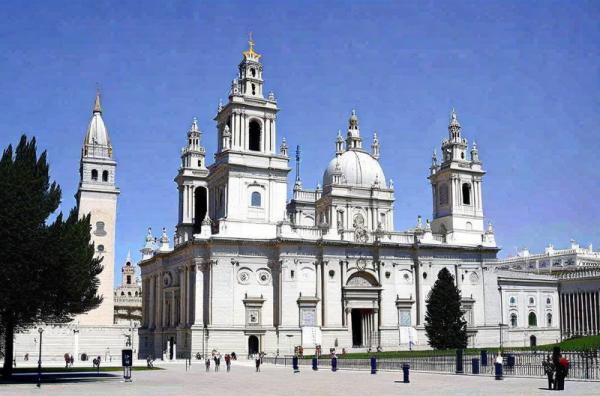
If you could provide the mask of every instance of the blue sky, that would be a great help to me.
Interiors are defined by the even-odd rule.
[[[539,252],[549,242],[564,248],[572,237],[582,244],[594,243],[600,247],[600,182],[599,84],[600,6],[598,2],[569,1],[377,2],[171,2],[1,2],[0,9],[0,146],[15,143],[22,132],[38,138],[39,148],[48,150],[52,176],[63,187],[63,212],[75,205],[80,149],[90,115],[97,81],[102,87],[104,114],[118,162],[117,177],[121,193],[118,204],[116,274],[130,248],[137,259],[148,225],[158,234],[165,225],[171,237],[178,216],[175,177],[191,118],[197,116],[210,159],[217,141],[213,119],[219,98],[225,99],[250,31],[254,32],[257,51],[263,54],[265,88],[275,90],[281,110],[278,117],[278,140],[285,136],[291,148],[302,144],[304,186],[315,187],[333,153],[337,129],[345,130],[351,109],[356,108],[367,147],[375,130],[381,139],[381,161],[387,178],[394,179],[396,191],[395,219],[397,230],[414,226],[418,214],[431,218],[431,195],[427,177],[431,153],[446,135],[449,112],[454,106],[469,143],[476,139],[486,173],[483,186],[485,215],[493,221],[502,256],[513,254],[520,245]]]

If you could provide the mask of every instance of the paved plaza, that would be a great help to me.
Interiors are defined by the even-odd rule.
[[[212,372],[206,373],[203,363],[195,362],[187,373],[183,364],[164,364],[165,370],[133,372],[133,383],[124,383],[121,376],[107,377],[99,381],[87,382],[76,381],[65,383],[43,384],[41,390],[36,388],[34,384],[0,385],[0,394],[5,395],[103,395],[182,395],[212,394],[216,396],[231,395],[366,395],[394,395],[398,394],[425,395],[439,394],[468,396],[473,395],[505,394],[528,395],[546,395],[550,392],[545,389],[546,379],[507,378],[502,381],[496,381],[488,376],[483,377],[420,373],[411,372],[411,384],[401,383],[401,372],[379,372],[376,376],[364,371],[340,371],[333,373],[329,370],[320,370],[316,373],[307,368],[295,375],[290,368],[262,365],[260,373],[256,373],[251,362],[239,361],[232,366],[232,371],[227,373],[223,365],[219,373]],[[567,381],[565,394],[574,395],[600,395],[600,382]]]

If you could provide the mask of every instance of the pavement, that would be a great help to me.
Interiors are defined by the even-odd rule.
[[[251,361],[233,361],[231,373],[227,373],[223,363],[220,372],[214,373],[214,365],[208,374],[202,362],[194,361],[188,371],[182,362],[157,365],[165,370],[147,371],[133,371],[133,382],[124,382],[120,372],[104,374],[101,378],[95,378],[88,373],[84,376],[70,375],[50,383],[43,383],[39,390],[34,384],[0,384],[0,395],[59,395],[72,394],[89,396],[100,395],[126,396],[179,395],[193,395],[208,394],[221,396],[232,395],[283,395],[287,396],[298,395],[394,395],[398,394],[421,395],[458,395],[462,396],[500,394],[531,395],[545,395],[552,394],[545,388],[548,382],[544,379],[522,378],[507,378],[499,382],[490,376],[474,376],[410,372],[410,384],[402,383],[402,372],[379,372],[375,376],[366,371],[339,370],[335,373],[324,369],[314,372],[308,367],[301,367],[302,372],[294,374],[291,368],[266,364],[261,367],[261,372],[257,373]],[[565,385],[565,395],[600,395],[600,382],[567,381]]]

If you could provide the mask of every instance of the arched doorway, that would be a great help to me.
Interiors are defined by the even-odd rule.
[[[531,335],[530,338],[530,347],[536,347],[537,343],[537,339],[535,335]]]
[[[261,126],[259,122],[255,120],[251,120],[249,124],[249,150],[254,151],[261,151]]]
[[[194,192],[194,208],[195,212],[194,223],[194,233],[198,235],[201,231],[201,226],[207,212],[207,189],[204,187],[197,187]]]
[[[371,274],[366,271],[361,269],[350,276],[347,281],[343,291],[345,303],[350,314],[349,323],[352,333],[352,345],[355,347],[373,347],[379,345],[379,329],[378,320],[379,298],[380,285],[376,278]],[[357,262],[357,268],[364,267],[366,263],[361,258]]]
[[[259,351],[259,341],[257,336],[253,335],[250,335],[248,339],[248,355],[252,355],[258,353]]]

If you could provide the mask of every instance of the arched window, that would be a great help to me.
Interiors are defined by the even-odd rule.
[[[537,345],[537,339],[535,335],[531,335],[530,338],[530,347],[536,347]]]
[[[261,194],[258,192],[254,191],[251,195],[251,206],[256,207],[261,207]]]
[[[462,192],[463,204],[467,205],[471,205],[471,187],[469,183],[463,183],[462,186]]]
[[[131,283],[131,275],[127,275],[126,282],[129,286]]]
[[[547,313],[546,318],[546,323],[547,327],[552,327],[552,313]]]
[[[516,313],[512,313],[510,316],[510,326],[514,328],[515,327],[517,327],[518,323],[517,315]]]
[[[528,326],[531,327],[536,327],[537,325],[537,318],[535,313],[534,312],[530,312],[528,316]]]
[[[254,151],[261,151],[261,126],[259,122],[255,120],[251,120],[249,124],[249,150]]]
[[[109,172],[106,170],[104,170],[102,174],[102,181],[104,182],[108,182]]]
[[[514,296],[509,298],[511,299],[509,301],[511,306],[512,305],[516,305],[516,299]]]
[[[466,225],[466,229],[467,231],[471,231],[473,228],[472,224],[471,222],[467,222]]]
[[[130,298],[131,296],[131,292],[129,292],[127,293]]]
[[[440,205],[444,205],[448,204],[448,196],[449,198],[448,189],[448,185],[444,183],[445,184],[441,184],[439,188],[439,203]]]
[[[94,168],[91,172],[91,178],[93,181],[97,181],[98,179],[98,171],[95,169]]]
[[[125,292],[122,291],[121,294],[121,296],[125,296]]]
[[[251,84],[252,91],[252,95],[256,95],[256,86],[253,82],[253,84]]]
[[[251,75],[252,77],[256,77],[256,70],[253,68],[250,69]]]

